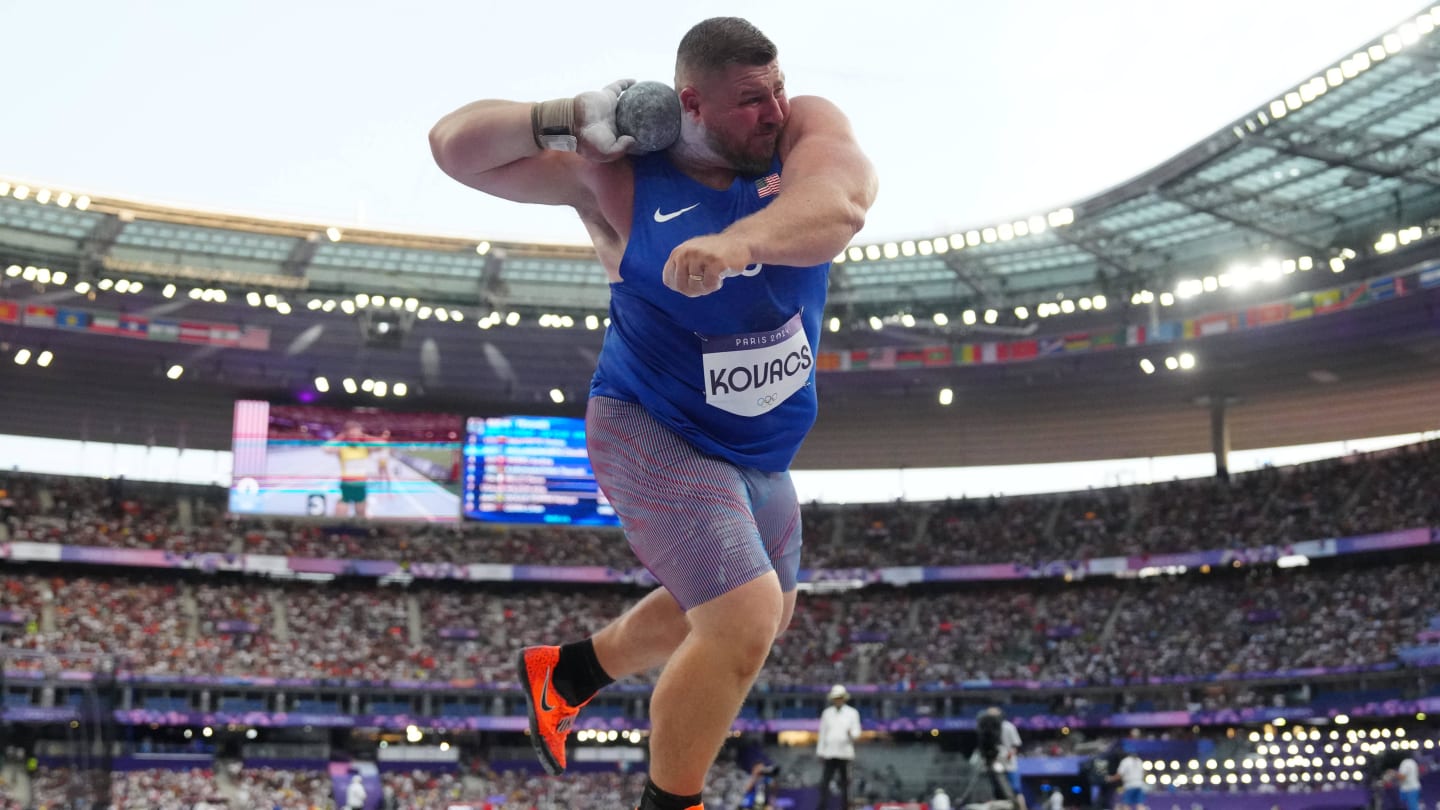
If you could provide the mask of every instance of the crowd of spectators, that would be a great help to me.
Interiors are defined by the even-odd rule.
[[[933,503],[844,506],[808,505],[804,511],[805,566],[828,568],[1016,562],[1027,563],[1201,549],[1251,547],[1440,524],[1440,500],[1425,495],[1440,490],[1440,441],[1400,449],[1236,475],[1227,481],[1208,479],[1028,497],[986,497]],[[446,563],[503,563],[545,565],[593,565],[630,569],[638,565],[619,531],[588,528],[501,528],[476,524],[333,524],[304,520],[227,518],[225,493],[220,489],[99,480],[15,475],[0,481],[11,505],[0,509],[10,539],[107,547]]]
[[[1427,596],[1440,574],[1438,561],[1415,561],[1405,565],[1331,566],[1323,570],[1258,567],[1176,577],[1066,583],[1047,581],[940,588],[877,589],[801,595],[790,628],[778,639],[760,681],[761,689],[822,683],[943,684],[990,679],[1110,683],[1156,677],[1375,664],[1395,660],[1398,647],[1413,643],[1437,609]],[[0,625],[5,649],[31,653],[10,658],[9,667],[42,667],[47,655],[75,661],[85,654],[113,654],[131,672],[393,680],[476,678],[484,682],[508,681],[513,651],[527,643],[584,638],[617,615],[636,597],[630,590],[508,586],[491,588],[413,583],[407,589],[366,583],[180,582],[124,576],[24,576],[7,577],[0,608],[26,616],[26,625]]]
[[[238,807],[272,808],[276,807],[300,810],[325,810],[334,806],[332,795],[332,777],[323,771],[306,771],[263,768],[244,768],[233,778]]]
[[[112,774],[111,792],[113,805],[117,808],[144,808],[154,810],[192,810],[197,807],[227,807],[212,770],[195,768],[188,770],[151,769],[120,772]],[[37,787],[36,796],[45,795]]]

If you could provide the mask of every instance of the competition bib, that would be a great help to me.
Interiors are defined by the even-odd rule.
[[[781,327],[765,332],[725,336],[702,336],[706,400],[709,405],[742,417],[758,416],[775,408],[808,383],[814,360],[801,317],[799,312]]]

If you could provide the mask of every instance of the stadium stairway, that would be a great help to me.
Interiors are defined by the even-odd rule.
[[[271,589],[267,594],[270,604],[273,617],[273,624],[272,631],[276,640],[281,643],[290,642],[290,635],[288,626],[287,605],[282,595],[282,591],[278,589]]]
[[[193,643],[200,637],[199,607],[194,595],[193,588],[189,583],[182,583],[180,589],[180,608],[181,614],[184,619],[184,636],[186,641]]]
[[[229,806],[237,808],[241,807],[239,790],[234,780],[234,775],[243,767],[239,760],[222,760],[217,757],[212,766],[213,776],[217,790],[221,797],[225,799]]]
[[[425,642],[421,608],[418,596],[410,592],[405,598],[405,605],[407,621],[408,639],[410,645],[420,648]]]

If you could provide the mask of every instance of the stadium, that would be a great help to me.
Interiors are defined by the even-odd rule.
[[[706,808],[740,807],[754,762],[778,765],[769,806],[814,810],[822,800],[815,734],[832,685],[844,684],[865,725],[852,779],[853,807],[923,808],[937,790],[978,803],[985,711],[997,706],[1022,735],[1017,770],[1029,807],[1111,808],[1122,756],[1141,758],[1150,808],[1311,810],[1400,806],[1390,774],[1405,757],[1420,762],[1423,799],[1440,807],[1440,605],[1440,36],[1440,8],[1394,24],[1150,171],[1064,207],[913,240],[856,241],[833,260],[816,375],[820,417],[795,462],[805,544],[795,617],[775,644],[709,777]],[[611,313],[605,271],[591,248],[374,230],[166,206],[0,177],[0,749],[0,808],[341,808],[352,777],[366,785],[365,808],[629,808],[645,784],[653,677],[626,678],[603,691],[577,718],[565,775],[546,777],[532,751],[514,653],[536,639],[576,640],[598,630],[657,583],[631,552],[585,455],[584,405]]]

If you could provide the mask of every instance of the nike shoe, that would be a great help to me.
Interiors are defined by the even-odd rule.
[[[588,700],[576,706],[570,706],[555,690],[550,676],[558,660],[560,647],[556,646],[536,646],[523,649],[517,656],[518,677],[526,699],[531,743],[540,762],[549,775],[558,775],[564,772],[567,763],[565,745],[575,717]]]

